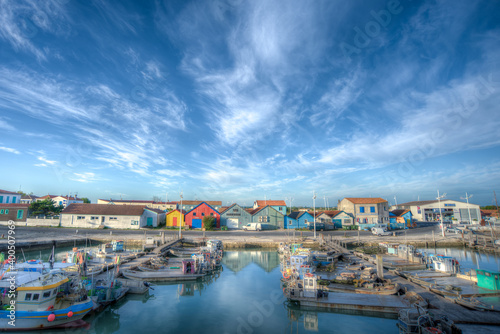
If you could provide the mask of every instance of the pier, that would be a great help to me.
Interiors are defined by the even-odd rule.
[[[500,313],[489,311],[477,311],[468,309],[455,303],[451,300],[444,297],[433,292],[431,287],[425,288],[415,283],[396,274],[394,270],[383,269],[383,278],[389,280],[393,283],[397,283],[406,293],[411,292],[418,294],[427,302],[429,308],[434,315],[446,316],[456,324],[492,325],[500,327]],[[344,256],[357,261],[362,261],[366,266],[371,265],[377,265],[376,257],[364,254],[354,253],[347,249],[342,241],[332,238],[327,238],[322,240],[321,245],[322,247],[341,252]],[[368,298],[362,299],[367,295],[362,295],[350,294],[351,304],[346,304],[343,296],[339,294],[339,300],[335,297],[333,302],[338,304],[335,308],[340,309],[344,308],[352,309],[352,302],[359,299],[358,303],[361,310],[365,306],[369,309],[377,309]],[[471,290],[465,287],[465,296],[470,296],[475,294],[484,293],[493,296],[498,295],[499,291],[479,291],[479,289]],[[449,275],[436,273],[435,280],[447,280]],[[381,303],[377,311],[382,312],[390,310],[385,304]],[[400,264],[410,266],[415,263],[400,259]],[[303,305],[314,305],[318,303],[307,303]],[[384,260],[393,257],[387,257],[383,255]],[[330,295],[326,304],[330,304]],[[299,303],[303,304],[302,299]]]

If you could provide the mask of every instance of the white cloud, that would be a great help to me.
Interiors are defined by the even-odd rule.
[[[18,150],[11,148],[0,146],[0,150],[5,151],[10,153],[19,154],[21,153]]]
[[[85,183],[89,183],[97,181],[99,179],[94,173],[90,172],[86,172],[82,173],[73,173],[74,177],[70,179],[72,179],[74,181]]]
[[[54,165],[58,162],[56,161],[46,159],[44,156],[40,156],[36,158],[38,159],[38,160],[43,162],[45,164],[41,164],[45,166],[48,165]]]

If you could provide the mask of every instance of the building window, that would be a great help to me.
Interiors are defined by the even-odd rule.
[[[210,213],[211,216],[213,216],[213,213]]]
[[[196,212],[193,212],[193,216],[196,216]]]
[[[373,207],[370,207],[370,211],[371,213],[375,213],[375,207],[371,206]]]
[[[8,214],[9,212],[9,210],[7,209],[5,209],[5,214]]]
[[[13,197],[12,199],[12,203],[14,203],[15,205],[16,201],[16,197]]]
[[[290,219],[288,222],[289,225],[292,225],[292,221]]]
[[[0,196],[0,203],[3,203],[3,196]]]
[[[365,212],[365,208],[364,207],[360,207],[359,210],[360,213],[364,213]]]
[[[233,209],[232,211],[234,212],[238,212],[238,209]]]
[[[139,225],[139,221],[135,220],[132,220],[131,223],[131,225]]]
[[[0,214],[4,214],[4,210],[2,208],[0,211]]]
[[[97,220],[100,218],[97,216],[91,216],[91,218],[89,219],[93,220]]]
[[[23,218],[24,210],[18,210],[17,215],[17,219],[21,219]]]
[[[9,202],[9,196],[6,197],[6,202],[4,203],[8,204]]]
[[[81,220],[85,219],[85,216],[77,216],[77,220]]]
[[[117,217],[109,217],[109,220],[117,220]]]
[[[205,213],[200,214],[203,216],[205,216]]]

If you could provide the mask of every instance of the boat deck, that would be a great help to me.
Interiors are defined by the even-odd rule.
[[[398,296],[390,295],[372,295],[335,292],[330,292],[327,297],[317,298],[298,297],[296,298],[291,297],[290,300],[295,302],[299,302],[301,306],[311,306],[320,308],[324,308],[332,310],[349,310],[366,311],[392,314],[397,315],[400,309],[409,307],[411,305],[406,300]]]

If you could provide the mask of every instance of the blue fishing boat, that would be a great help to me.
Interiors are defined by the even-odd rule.
[[[0,317],[0,328],[4,330],[28,330],[52,328],[60,327],[80,320],[92,309],[93,303],[84,290],[75,280],[70,280],[67,275],[58,270],[48,274],[43,274],[39,272],[6,272],[0,281],[0,300],[1,304]],[[10,289],[14,286],[16,287],[15,292]]]

